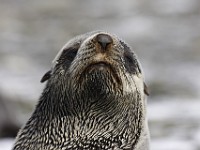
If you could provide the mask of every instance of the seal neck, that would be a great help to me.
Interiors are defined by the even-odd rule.
[[[55,84],[48,85],[50,83],[47,83],[47,85],[42,94],[39,101],[38,105],[35,109],[42,109],[37,111],[45,113],[43,114],[45,115],[49,115],[53,117],[59,116],[59,115],[63,116],[70,115],[78,115],[78,114],[86,112],[105,113],[105,112],[110,115],[116,115],[118,114],[119,116],[125,112],[128,113],[135,110],[134,115],[138,115],[135,113],[139,113],[137,109],[142,106],[141,101],[142,101],[139,93],[135,93],[127,95],[114,95],[114,94],[107,96],[104,92],[103,94],[98,96],[99,97],[92,97],[87,95],[89,94],[81,93],[82,94],[77,93],[77,94],[69,88],[60,86],[52,86]]]
[[[72,96],[69,91],[60,89],[55,89],[55,87],[51,87],[51,88],[47,85],[42,95],[33,115],[41,116],[36,118],[42,118],[45,120],[38,120],[38,122],[47,122],[49,123],[56,120],[58,123],[61,119],[65,121],[66,128],[71,128],[70,126],[76,127],[79,132],[78,135],[82,136],[89,135],[94,135],[86,138],[93,138],[106,135],[117,137],[123,137],[127,142],[132,144],[137,142],[142,131],[143,126],[142,122],[144,113],[143,115],[140,93],[136,93],[136,95],[127,95],[123,97],[104,97],[105,99],[94,100],[88,97]],[[126,99],[133,102],[129,104]],[[75,134],[71,137],[76,136]],[[53,92],[58,91],[60,92]]]

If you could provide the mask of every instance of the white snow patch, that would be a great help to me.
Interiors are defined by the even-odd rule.
[[[6,138],[4,139],[0,139],[0,150],[11,150],[14,143],[14,139],[10,138]]]

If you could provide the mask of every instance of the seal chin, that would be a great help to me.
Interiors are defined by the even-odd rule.
[[[81,77],[82,76],[86,75],[99,74],[105,74],[109,80],[110,77],[111,84],[113,82],[116,82],[112,84],[121,84],[121,80],[120,80],[119,76],[115,67],[109,63],[104,61],[102,61],[98,62],[92,63],[87,66],[82,73]]]

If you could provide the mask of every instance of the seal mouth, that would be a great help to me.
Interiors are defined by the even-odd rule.
[[[85,74],[88,74],[93,72],[94,71],[103,71],[101,72],[105,71],[106,73],[106,71],[110,72],[111,76],[115,79],[118,84],[122,83],[121,82],[121,81],[117,73],[117,70],[109,63],[102,61],[98,62],[97,62],[89,64],[84,70],[81,76]]]
[[[95,62],[97,63],[93,63],[86,67],[86,70],[90,72],[94,70],[98,70],[102,71],[107,69],[113,71],[113,69],[111,65],[105,62]]]

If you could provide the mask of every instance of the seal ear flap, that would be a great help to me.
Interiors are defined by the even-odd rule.
[[[149,95],[149,91],[147,85],[146,86],[145,82],[143,82],[144,86],[144,92],[148,97]]]
[[[45,73],[40,81],[42,83],[49,79],[51,76],[52,71],[50,69],[49,71]]]

